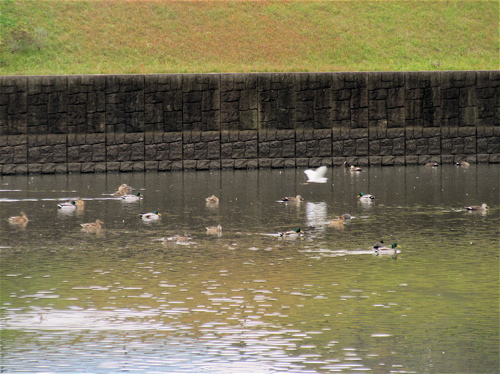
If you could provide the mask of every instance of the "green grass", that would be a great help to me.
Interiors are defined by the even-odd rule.
[[[355,71],[493,70],[499,69],[499,1],[373,1],[289,2],[273,1],[239,2],[129,1],[96,1],[0,0],[0,75],[169,73]]]

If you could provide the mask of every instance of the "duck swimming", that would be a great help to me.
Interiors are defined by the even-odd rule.
[[[344,215],[342,215],[337,218],[333,219],[330,221],[330,225],[334,226],[335,227],[343,227],[344,223],[345,223],[345,219]]]
[[[291,231],[282,232],[278,234],[281,237],[292,238],[296,238],[304,236],[304,232],[299,228],[296,229]]]
[[[80,210],[84,209],[85,204],[83,200],[82,200],[79,196],[75,202],[76,207],[79,211]]]
[[[309,169],[304,171],[307,177],[308,178],[307,183],[326,183],[327,181],[327,177],[326,179],[325,175],[327,171],[327,167],[326,166],[323,166],[319,167],[315,170]]]
[[[214,195],[211,196],[206,198],[205,201],[207,205],[218,205],[219,203],[219,198]]]
[[[382,254],[391,254],[389,255],[397,254],[397,249],[395,248],[399,248],[399,245],[396,243],[391,244],[390,248],[382,245],[383,246],[379,246],[377,245],[384,243],[382,242],[378,242],[380,243],[375,243],[374,248],[374,250],[377,255]]]
[[[356,197],[361,201],[371,201],[375,199],[375,196],[371,195],[372,194],[358,193],[360,194]]]
[[[102,228],[102,226],[101,225],[105,223],[98,219],[95,222],[91,223],[85,223],[81,224],[82,228],[83,231],[92,232],[96,232],[101,230]]]
[[[299,203],[305,200],[299,195],[295,196],[297,197],[285,197],[280,201],[285,202],[294,202]]]
[[[222,227],[219,223],[219,225],[210,227],[206,227],[207,233],[208,234],[219,235],[219,237],[222,233]]]
[[[68,201],[70,202],[59,203],[58,206],[60,209],[69,211],[72,210],[76,210],[77,208],[76,202],[74,201]]]
[[[190,237],[186,236],[184,236],[176,235],[171,237],[165,238],[163,240],[163,244],[166,245],[170,244],[185,245],[189,245],[192,243]]]
[[[123,196],[132,193],[133,189],[132,187],[127,185],[128,184],[123,184],[119,186],[118,189],[114,194],[114,196]]]
[[[135,194],[127,194],[121,197],[123,201],[128,202],[134,202],[138,201],[143,198],[143,195],[139,192]]]
[[[8,218],[9,223],[13,225],[21,226],[25,226],[28,222],[29,221],[28,217],[24,212],[20,212],[20,215],[18,216],[13,216]]]
[[[143,221],[156,221],[160,218],[161,214],[156,210],[155,211],[148,213],[140,213],[139,215]]]
[[[489,208],[486,203],[484,203],[479,206],[470,206],[466,207],[467,210],[474,211],[485,211],[489,209]]]
[[[352,172],[358,172],[362,171],[362,168],[357,166],[351,165],[348,164],[346,160],[344,163],[345,168],[350,168],[348,169]]]

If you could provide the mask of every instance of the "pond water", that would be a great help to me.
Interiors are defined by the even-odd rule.
[[[0,178],[0,270],[1,372],[84,373],[140,372],[155,373],[329,373],[496,373],[499,369],[499,333],[500,165],[472,165],[467,168],[445,165],[441,167],[372,167],[356,174],[342,168],[329,168],[325,184],[308,184],[302,169],[199,172],[6,176]],[[143,194],[142,201],[127,203],[110,195],[124,182]],[[397,254],[376,256],[371,246],[379,240],[400,245]],[[61,212],[56,204],[80,197],[86,202],[83,210]],[[10,225],[7,218],[25,211],[29,218],[27,226]],[[103,220],[102,231],[82,232],[81,223]],[[300,228],[306,233],[303,238],[281,238],[275,233]],[[158,210],[162,216],[158,222],[143,222],[138,214]],[[330,225],[330,220],[346,212],[355,217],[343,225]],[[356,198],[361,191],[377,196],[373,203],[361,204]],[[485,212],[469,212],[463,207],[485,203],[491,208]],[[303,196],[300,204],[276,202],[284,196]],[[188,243],[158,240],[176,235],[189,236]],[[204,199],[213,194],[220,198],[219,206],[207,206]],[[222,234],[207,234],[206,226],[222,226]]]

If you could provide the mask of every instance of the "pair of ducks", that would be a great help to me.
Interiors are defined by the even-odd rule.
[[[179,235],[173,235],[175,236],[159,239],[157,239],[162,241],[164,245],[174,244],[181,245],[189,245],[193,243],[190,236],[184,235],[185,236]],[[208,227],[206,227],[207,233],[208,234],[210,234],[220,236],[222,235],[222,228],[220,224],[218,226]]]
[[[133,192],[134,188],[133,187],[126,184],[123,184],[118,187],[117,191],[113,193],[113,196],[120,197],[126,202],[134,202],[138,201],[143,198],[143,195],[139,192],[134,194]]]
[[[127,185],[127,184],[123,184],[119,186],[117,190],[113,195],[118,197],[127,195],[132,194],[133,188],[133,187]]]

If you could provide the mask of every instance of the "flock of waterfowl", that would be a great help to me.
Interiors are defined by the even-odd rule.
[[[321,166],[315,170],[311,169],[305,170],[307,182],[303,184],[315,183],[327,183],[327,178],[325,177],[327,170],[327,166]],[[375,255],[384,254],[396,255],[399,247],[398,243],[393,243],[389,246],[385,245],[383,241],[378,241],[373,246]],[[353,217],[349,214],[346,213],[329,221],[329,223],[332,227],[339,228],[343,228],[345,223]],[[302,237],[306,234],[299,228],[295,230],[288,231],[281,233],[277,235],[281,237],[297,238]],[[375,200],[375,196],[365,193],[359,193],[357,197],[360,202],[368,204],[373,202]],[[299,203],[305,200],[299,195],[292,197],[285,197],[277,202],[294,203]],[[474,205],[465,207],[466,210],[484,212],[490,208],[484,203],[480,205]],[[345,161],[343,166],[353,173],[362,172],[363,170],[361,167],[349,164]],[[467,168],[471,165],[465,161],[455,163],[455,165]],[[424,165],[427,167],[435,168],[439,166],[439,164],[435,162],[431,162]]]
[[[132,187],[123,183],[112,196],[119,198],[126,202],[136,202],[144,198],[140,192],[134,193]],[[316,183],[326,183],[328,179],[326,176],[327,166],[322,166],[314,170],[312,169],[304,170],[308,181],[303,184]],[[57,204],[61,211],[70,211],[82,212],[86,204],[80,197],[75,200]],[[389,246],[384,245],[383,240],[372,245],[375,254],[397,254],[398,243],[394,243]],[[104,222],[97,218],[95,222],[85,223],[80,224],[83,231],[92,233],[101,232]],[[22,211],[19,216],[9,217],[9,224],[25,228],[29,220],[28,216]],[[282,238],[301,238],[306,234],[299,228],[296,229],[272,234]],[[339,228],[343,228],[345,223],[353,218],[350,214],[345,214],[330,220],[329,223],[332,227]],[[158,239],[165,243],[190,244],[190,237],[186,236],[174,235],[176,236]],[[160,219],[161,215],[156,209],[154,211],[146,213],[140,213],[139,216],[145,223],[156,222]],[[281,198],[278,202],[299,204],[305,200],[299,195]],[[357,197],[360,203],[370,204],[375,200],[375,196],[365,193],[360,193]],[[206,207],[216,207],[219,203],[219,198],[214,195],[205,198]],[[222,236],[222,226],[220,225],[210,227],[206,227],[207,234]],[[474,205],[465,207],[466,210],[484,212],[490,208],[484,203],[480,205]],[[350,165],[345,161],[344,166],[354,173],[361,172],[363,168],[356,166]],[[464,167],[470,166],[467,162],[463,162],[455,164]],[[430,163],[425,166],[432,167],[437,167],[438,163]]]

